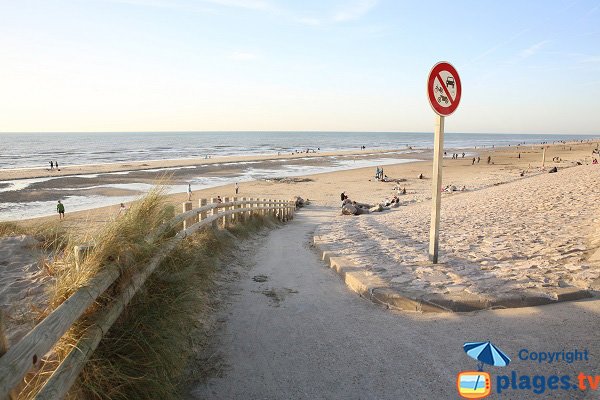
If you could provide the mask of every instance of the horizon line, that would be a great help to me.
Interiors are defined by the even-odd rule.
[[[146,130],[127,130],[121,131],[118,130],[114,131],[1,131],[0,135],[5,134],[89,134],[116,133],[138,134],[149,133],[365,133],[369,134],[384,133],[401,133],[424,134],[433,134],[433,131],[389,131],[385,130],[379,131],[353,130],[158,130],[154,131]],[[556,136],[560,135],[567,136],[600,136],[600,132],[596,133],[543,133],[537,132],[533,133],[529,132],[472,132],[446,131],[445,134],[453,134],[496,135],[549,135]]]

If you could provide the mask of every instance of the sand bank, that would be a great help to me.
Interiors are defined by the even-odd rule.
[[[209,166],[217,164],[246,162],[261,161],[259,162],[278,160],[313,159],[317,160],[324,157],[375,154],[379,155],[401,151],[406,151],[406,149],[398,150],[353,150],[333,152],[303,153],[288,153],[242,156],[226,156],[206,158],[202,157],[185,159],[137,161],[105,164],[71,165],[61,165],[59,170],[55,169],[51,170],[46,166],[38,168],[14,169],[0,169],[0,181],[5,181],[19,179],[44,178],[76,175],[97,174],[132,171],[146,171],[156,169],[177,168],[199,166]]]

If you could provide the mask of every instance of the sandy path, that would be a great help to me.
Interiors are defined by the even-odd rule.
[[[309,244],[316,226],[331,217],[332,210],[309,208],[298,213],[296,219],[258,241],[255,252],[249,254],[246,261],[256,265],[250,270],[241,268],[240,282],[235,283],[229,305],[220,312],[224,326],[215,339],[228,366],[223,375],[195,385],[190,392],[189,399],[456,399],[455,382],[457,371],[475,369],[476,363],[463,353],[462,346],[465,341],[491,340],[514,359],[511,365],[505,369],[495,368],[492,373],[545,374],[576,375],[581,371],[600,375],[600,335],[597,328],[600,317],[600,301],[573,302],[550,306],[463,314],[426,315],[388,311],[351,293],[339,278],[319,260]],[[544,364],[518,360],[517,355],[522,348],[539,351],[589,350],[591,357],[589,362]],[[597,393],[557,390],[539,398],[585,399],[597,398]],[[511,399],[538,398],[529,391],[504,392]],[[252,279],[259,274],[269,278],[261,284]]]

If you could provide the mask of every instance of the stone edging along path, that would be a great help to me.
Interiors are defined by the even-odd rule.
[[[593,297],[592,292],[574,287],[552,289],[553,298],[534,293],[523,292],[494,298],[467,293],[449,294],[429,293],[425,291],[403,290],[393,286],[385,280],[372,274],[367,273],[366,269],[356,264],[347,257],[336,255],[320,236],[318,227],[313,236],[313,242],[321,257],[338,274],[348,287],[363,297],[391,309],[409,311],[432,312],[465,312],[489,309],[514,308],[536,306],[566,301],[570,301]]]

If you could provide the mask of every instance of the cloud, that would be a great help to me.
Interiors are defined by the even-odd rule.
[[[530,57],[534,55],[549,42],[548,40],[544,40],[533,45],[526,49],[522,50],[519,54],[520,54],[521,58],[526,58]]]
[[[377,5],[377,0],[356,0],[346,8],[338,11],[333,17],[333,21],[338,22],[344,22],[359,19],[367,13],[373,8]]]
[[[232,53],[231,53],[228,58],[235,61],[249,61],[254,60],[258,58],[258,55],[250,52],[237,51]]]

